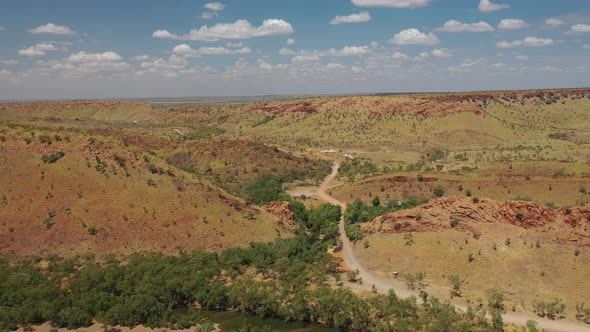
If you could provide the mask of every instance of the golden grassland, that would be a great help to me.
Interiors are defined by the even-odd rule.
[[[404,275],[421,272],[426,273],[427,293],[442,298],[450,298],[451,285],[447,276],[458,275],[463,281],[461,302],[474,304],[485,303],[486,295],[492,289],[502,291],[507,296],[507,309],[532,312],[534,301],[550,301],[560,297],[567,306],[567,316],[571,318],[575,315],[575,305],[590,299],[590,288],[588,282],[590,275],[590,255],[587,250],[576,256],[574,246],[554,243],[535,233],[510,225],[491,224],[479,226],[482,234],[478,240],[466,233],[456,230],[433,233],[413,233],[414,244],[407,246],[404,234],[390,235],[382,235],[376,234],[367,236],[368,247],[359,243],[356,247],[357,256],[366,263],[368,268],[383,276],[392,278],[391,272],[395,271],[400,273],[399,279],[404,281]],[[469,262],[470,253],[475,258]],[[510,243],[506,244],[508,238]]]

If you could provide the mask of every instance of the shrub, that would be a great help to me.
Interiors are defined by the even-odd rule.
[[[466,190],[466,195],[467,197],[471,197],[472,195],[472,191],[469,189]]]
[[[412,246],[410,245],[414,244],[413,234],[411,233],[406,233],[403,238],[405,241],[405,245],[408,246]]]
[[[443,186],[439,185],[433,189],[433,192],[436,197],[440,197],[444,196],[445,192],[445,190]]]
[[[563,317],[566,309],[566,305],[562,301],[560,298],[555,298],[552,302],[538,301],[533,302],[533,307],[536,313],[540,317],[546,317],[552,320]]]
[[[45,163],[54,163],[65,156],[65,153],[60,151],[50,155],[43,155],[42,160]]]
[[[461,293],[462,293],[461,289],[463,282],[458,275],[452,275],[448,276],[448,279],[451,284],[451,298],[454,297],[461,297]]]
[[[364,235],[362,230],[358,224],[352,224],[346,226],[346,233],[349,238],[353,241],[357,241],[363,239]]]
[[[450,226],[453,228],[457,228],[459,226],[460,222],[457,218],[451,218],[450,222]]]
[[[477,197],[473,197],[473,200],[472,198],[473,203],[477,204],[478,202],[479,204],[479,198]]]
[[[281,183],[277,177],[270,175],[263,175],[256,178],[247,185],[245,189],[245,197],[248,202],[257,205],[263,205],[273,201],[288,200],[288,196],[285,193]]]

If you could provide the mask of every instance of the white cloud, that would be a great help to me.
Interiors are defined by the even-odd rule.
[[[582,47],[585,49],[590,49],[590,45],[588,44],[587,44]]]
[[[71,55],[60,61],[37,61],[38,67],[28,70],[27,74],[46,76],[55,74],[64,78],[76,78],[88,76],[90,75],[93,79],[97,78],[106,77],[102,74],[113,76],[114,75],[124,75],[129,72],[131,66],[121,60],[123,58],[114,52],[94,53],[80,52]]]
[[[62,26],[51,23],[47,23],[47,24],[39,26],[35,28],[28,30],[30,32],[34,34],[39,34],[44,33],[48,34],[65,35],[73,35],[77,33],[71,29],[67,26]]]
[[[527,37],[522,40],[517,40],[510,42],[505,41],[501,41],[496,43],[496,47],[505,49],[523,46],[528,47],[532,47],[549,46],[555,43],[553,39],[540,38],[534,37]]]
[[[242,54],[248,54],[252,52],[250,48],[245,47],[236,49],[230,49],[222,47],[201,47],[197,49],[192,49],[189,45],[185,44],[181,44],[173,47],[172,53],[177,56],[184,57],[197,57],[203,55],[219,55]]]
[[[330,24],[334,25],[348,23],[360,23],[367,22],[371,21],[371,17],[369,13],[370,12],[364,11],[357,14],[353,14],[346,16],[337,16],[333,18],[330,22]]]
[[[287,39],[286,44],[289,45],[293,45],[297,42],[293,39]]]
[[[590,32],[590,25],[588,24],[577,24],[571,27],[571,31],[575,33],[586,33]]]
[[[430,46],[438,44],[440,42],[438,38],[435,34],[431,33],[423,33],[417,29],[413,28],[401,31],[389,40],[390,43],[400,45],[426,45]]]
[[[356,66],[352,66],[351,69],[352,72],[356,74],[358,74],[364,72],[363,68]]]
[[[279,54],[285,56],[292,56],[296,54],[297,53],[288,48],[282,48],[279,50]]]
[[[47,52],[62,51],[68,51],[66,50],[68,49],[63,46],[58,47],[52,43],[44,42],[18,51],[18,54],[25,56],[43,56],[47,54]]]
[[[162,38],[178,40],[207,41],[211,42],[226,39],[247,39],[256,37],[291,34],[294,30],[290,23],[280,19],[267,19],[258,27],[254,26],[246,20],[238,20],[233,23],[221,23],[208,27],[206,25],[198,29],[192,29],[188,34],[182,35],[178,35],[172,34],[166,30],[157,30],[151,36],[158,38]]]
[[[321,59],[320,58],[319,56],[311,56],[299,55],[294,57],[290,60],[294,63],[300,63],[313,62],[317,62]]]
[[[214,11],[220,11],[224,9],[225,7],[226,6],[222,3],[218,2],[211,2],[213,3],[208,3],[204,5],[204,8]]]
[[[421,62],[427,60],[430,56],[430,54],[425,52],[423,52],[416,56],[413,59],[413,60],[419,62]]]
[[[19,61],[14,59],[9,59],[5,60],[0,60],[0,64],[7,65],[15,65],[19,64]]]
[[[479,9],[482,12],[490,12],[497,11],[505,9],[510,8],[510,5],[504,4],[497,4],[493,3],[489,0],[480,0]]]
[[[400,61],[404,61],[408,59],[408,56],[400,52],[396,52],[392,55],[392,59]]]
[[[515,57],[517,60],[522,61],[526,61],[530,58],[526,55],[516,54]]]
[[[400,8],[409,8],[424,7],[429,5],[430,0],[352,0],[353,4],[360,7],[379,7]]]
[[[465,59],[462,64],[447,67],[449,71],[454,73],[471,72],[476,65],[481,64],[486,61],[484,59],[479,58],[481,59]]]
[[[556,26],[560,26],[564,24],[565,23],[561,20],[556,18],[550,18],[545,21],[545,22],[547,25]]]
[[[317,58],[326,57],[338,57],[359,56],[366,55],[371,53],[370,47],[366,46],[346,46],[341,49],[317,50],[302,50],[297,52],[287,48],[283,48],[279,51],[279,55],[288,56],[319,57]]]
[[[0,31],[4,31],[6,29],[4,27],[0,26]]]
[[[226,47],[231,48],[240,48],[244,46],[244,43],[240,42],[235,43],[229,42],[227,44],[226,42]]]
[[[482,21],[475,23],[463,23],[459,21],[455,20],[449,20],[441,27],[436,29],[437,31],[452,32],[487,32],[494,31],[494,28],[486,22]]]
[[[528,26],[528,25],[525,21],[518,19],[502,19],[498,26],[498,29],[505,30],[516,30],[524,28]]]
[[[212,12],[206,11],[207,12],[203,12],[200,17],[203,19],[208,20],[216,17],[220,15],[216,12]]]
[[[111,51],[106,52],[102,53],[88,53],[83,51],[78,53],[70,55],[66,60],[67,62],[72,63],[82,64],[89,63],[112,63],[121,61],[122,57],[116,53]]]
[[[450,51],[451,50],[446,49],[442,48],[444,49],[434,49],[431,53],[433,56],[438,57],[451,57],[452,55]]]
[[[337,69],[341,69],[345,67],[341,64],[337,63],[330,63],[326,64],[326,66],[327,69],[333,69],[331,70]]]
[[[147,55],[139,55],[141,56],[137,56],[133,57],[133,60],[138,61],[146,61],[151,59],[151,57]]]

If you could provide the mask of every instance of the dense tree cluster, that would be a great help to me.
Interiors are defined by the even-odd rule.
[[[158,254],[135,254],[120,262],[111,257],[99,263],[93,257],[64,259],[53,256],[44,260],[0,261],[0,330],[12,330],[19,326],[49,322],[55,326],[73,329],[89,325],[94,321],[114,325],[133,326],[141,324],[151,327],[188,328],[204,321],[199,314],[198,307],[211,310],[237,310],[265,317],[273,317],[291,321],[314,322],[353,331],[491,331],[493,327],[485,318],[485,309],[471,310],[465,313],[456,312],[453,306],[422,294],[422,305],[415,298],[399,299],[392,290],[386,295],[357,295],[349,289],[330,286],[329,277],[337,275],[340,259],[327,253],[328,246],[333,245],[341,210],[337,206],[325,204],[308,211],[299,203],[294,203],[295,214],[300,227],[298,236],[269,243],[252,243],[249,248],[231,248],[218,253],[201,252],[183,253],[173,256]]]
[[[413,208],[426,202],[426,200],[421,200],[413,197],[409,197],[404,202],[397,202],[392,200],[388,200],[385,205],[381,204],[380,200],[374,199],[373,200],[371,205],[365,203],[359,199],[348,205],[344,214],[344,219],[347,224],[351,224],[368,222],[381,215],[388,212],[393,212],[405,209]]]

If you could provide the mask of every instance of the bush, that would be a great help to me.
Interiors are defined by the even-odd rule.
[[[450,226],[453,228],[457,228],[459,226],[460,222],[457,218],[451,218],[450,222]]]
[[[65,153],[60,151],[50,155],[43,155],[42,160],[45,163],[54,163],[65,156]]]
[[[456,297],[461,297],[462,292],[461,289],[463,282],[458,275],[451,275],[447,277],[449,278],[448,279],[451,284],[451,298]]]
[[[539,317],[546,317],[552,320],[563,317],[566,309],[566,305],[562,301],[560,298],[555,298],[552,302],[537,301],[533,302],[533,307],[535,311]]]
[[[270,175],[263,175],[258,177],[248,184],[245,189],[245,198],[249,203],[257,205],[263,205],[273,201],[277,201],[288,200],[289,198],[284,191],[281,183],[277,177]]]
[[[363,239],[364,235],[362,230],[358,224],[353,224],[351,225],[347,225],[346,228],[346,232],[348,237],[353,241],[357,241]]]
[[[445,190],[443,186],[439,185],[433,189],[433,192],[436,197],[440,197],[444,196],[445,192]]]

